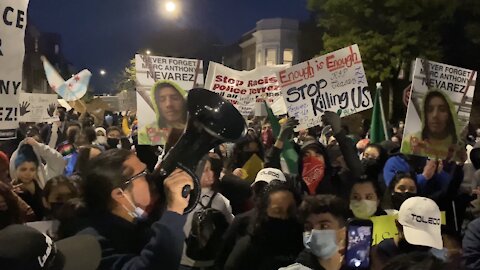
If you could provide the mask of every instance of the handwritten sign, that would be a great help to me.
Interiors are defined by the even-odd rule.
[[[19,122],[32,122],[39,123],[46,122],[50,123],[54,121],[59,121],[58,117],[55,113],[58,104],[57,95],[55,94],[47,94],[25,93],[20,93],[19,100]]]
[[[261,114],[261,110],[257,110],[263,105],[265,99],[268,104],[272,104],[281,98],[281,93],[276,73],[285,69],[288,65],[266,66],[262,66],[250,71],[240,71],[231,69],[218,63],[210,62],[207,75],[205,87],[210,90],[220,95],[232,103],[242,115],[247,116],[253,114],[255,110],[257,115]]]
[[[27,22],[27,16],[28,0],[2,0],[0,3],[0,14],[2,14],[2,19],[0,19],[0,140],[6,140],[16,137],[16,129],[18,126],[19,117],[18,106],[18,96],[22,87],[22,70],[25,51],[24,39]]]
[[[340,108],[342,117],[362,111],[371,108],[373,104],[370,94],[358,46],[355,44],[328,54],[309,60],[282,71],[278,72],[278,76],[282,92],[288,111],[289,116],[297,118],[300,123],[295,130],[297,131],[321,124],[321,117],[326,110],[337,112]]]
[[[477,72],[472,70],[462,68],[426,60],[417,58],[415,64],[414,75],[412,83],[412,90],[407,110],[404,133],[401,149],[401,153],[423,156],[437,159],[461,161],[465,156],[465,149],[462,142],[465,137],[473,102]]]

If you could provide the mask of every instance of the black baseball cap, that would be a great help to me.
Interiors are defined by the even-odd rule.
[[[78,235],[53,242],[51,238],[33,228],[23,225],[11,225],[0,231],[0,269],[22,270],[25,269],[31,270],[42,269],[55,270],[59,269],[72,270],[84,270],[97,269],[100,263],[101,257],[101,250],[100,245],[96,239],[90,235]]]

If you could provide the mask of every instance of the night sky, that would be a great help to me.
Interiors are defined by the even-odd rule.
[[[128,63],[135,53],[145,47],[144,42],[149,36],[172,23],[189,28],[198,28],[212,32],[220,39],[223,44],[230,44],[236,41],[246,32],[254,28],[257,21],[264,18],[272,18],[279,17],[305,20],[309,15],[306,6],[306,0],[178,0],[182,6],[180,17],[174,20],[166,18],[160,11],[166,0],[93,0],[71,1],[47,0],[30,0],[28,12],[32,23],[42,32],[53,32],[61,34],[63,55],[76,67],[77,71],[87,67],[93,74],[92,82],[97,92],[105,92],[113,79]],[[100,78],[99,69],[107,70],[107,76]]]

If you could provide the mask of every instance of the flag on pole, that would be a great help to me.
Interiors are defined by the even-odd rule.
[[[298,155],[293,146],[291,142],[287,141],[284,144],[281,154],[285,161],[289,170],[289,174],[298,174]],[[274,114],[271,108],[264,102],[267,112],[269,121],[271,125],[273,133],[275,138],[278,138],[280,131],[281,127],[276,116]]]
[[[383,141],[388,140],[387,136],[386,123],[384,115],[381,94],[381,86],[377,84],[377,88],[375,96],[371,122],[369,140],[370,138],[370,143],[379,143]]]

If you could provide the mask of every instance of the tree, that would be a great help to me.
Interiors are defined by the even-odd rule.
[[[136,81],[135,60],[136,59],[131,59],[128,64],[121,73],[116,76],[114,80],[114,85],[117,92],[119,92],[123,90],[131,91],[135,91]]]
[[[422,57],[441,62],[443,56],[442,39],[442,30],[452,19],[457,3],[449,0],[422,0],[414,1],[392,0],[308,0],[308,7],[319,14],[319,26],[323,28],[325,32],[323,36],[324,46],[324,52],[330,52],[355,43],[359,45],[363,63],[370,86],[380,80],[390,91],[389,99],[393,101],[393,88],[403,89],[398,84],[398,74],[402,69],[409,70],[411,61],[418,57]],[[393,104],[390,104],[390,111]]]

